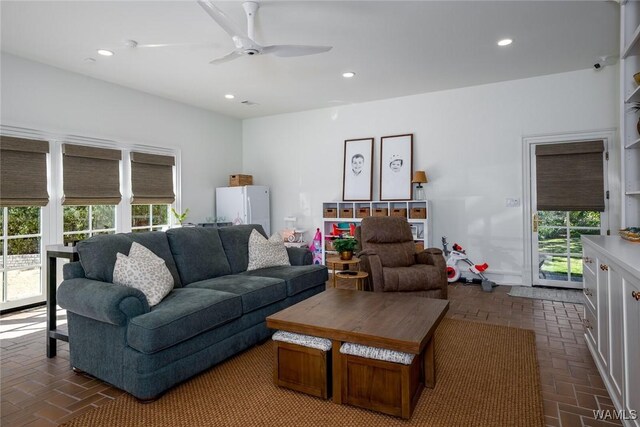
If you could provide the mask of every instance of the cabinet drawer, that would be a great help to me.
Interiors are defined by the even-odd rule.
[[[594,250],[587,246],[583,246],[583,271],[585,275],[588,270],[594,275],[596,272],[597,265],[596,264],[597,255]]]
[[[596,277],[595,273],[587,268],[583,268],[583,294],[584,292],[586,303],[590,304],[591,308],[595,311],[597,310],[597,286]]]
[[[593,357],[599,357],[597,341],[598,333],[597,318],[594,311],[590,307],[587,303],[584,307],[585,320],[584,321],[586,338],[589,340],[593,347],[594,351],[592,354]]]

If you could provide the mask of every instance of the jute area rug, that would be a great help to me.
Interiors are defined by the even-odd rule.
[[[500,426],[544,426],[544,418],[534,332],[528,330],[444,318],[436,333],[436,389],[424,389],[411,419],[407,421],[359,408],[337,404],[274,386],[272,380],[273,347],[270,342],[255,347],[171,390],[158,400],[149,404],[141,404],[129,395],[123,395],[110,403],[83,414],[65,425],[70,426],[272,426]]]

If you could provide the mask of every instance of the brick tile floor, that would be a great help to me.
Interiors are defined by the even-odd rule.
[[[509,286],[499,286],[491,293],[482,292],[478,286],[450,286],[449,296],[451,304],[447,317],[535,330],[546,424],[550,426],[610,426],[619,424],[594,419],[593,410],[614,408],[584,341],[581,305],[507,296]],[[98,380],[73,373],[69,365],[68,344],[58,342],[58,356],[48,360],[45,355],[45,308],[37,308],[0,317],[0,387],[1,393],[0,426],[46,426],[57,425],[73,418],[84,412],[100,406],[119,396],[122,392]],[[348,287],[349,283],[343,282],[338,287]],[[505,414],[505,419],[517,414]],[[64,311],[59,317],[64,320]]]

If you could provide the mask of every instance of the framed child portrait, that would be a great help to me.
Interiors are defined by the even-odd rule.
[[[374,138],[366,138],[362,139],[345,140],[344,149],[343,174],[343,200],[348,201],[370,201],[372,197],[373,157]]]
[[[412,148],[413,134],[405,134],[403,135],[386,136],[381,138],[380,167],[380,200],[411,200],[413,164],[412,160],[413,152]]]

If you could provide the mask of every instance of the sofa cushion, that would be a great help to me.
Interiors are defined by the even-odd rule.
[[[136,241],[149,249],[165,261],[167,267],[171,273],[174,280],[174,286],[178,288],[181,284],[179,275],[172,255],[169,249],[166,233],[155,231],[151,232],[120,234],[97,235],[79,242],[77,246],[79,258],[87,278],[94,280],[113,283],[113,270],[115,265],[117,253],[128,254],[132,243]]]
[[[156,255],[147,248],[137,242],[133,242],[128,256],[118,252],[113,274],[113,283],[119,285],[135,288],[141,291],[145,296],[150,307],[157,305],[173,288],[173,279],[169,270],[166,266],[164,260]]]
[[[171,229],[166,232],[170,248],[175,260],[180,276],[181,281],[183,285],[224,275],[230,274],[231,270],[218,233],[218,229],[206,227],[184,227]]]
[[[262,226],[258,224],[251,224],[247,225],[241,225],[218,228],[220,238],[222,242],[228,261],[230,265],[232,274],[236,274],[247,270],[248,262],[248,243],[251,232],[255,229],[266,238],[267,236]]]
[[[228,275],[189,284],[186,288],[200,288],[217,290],[239,295],[242,301],[243,313],[248,313],[255,310],[286,298],[287,294],[285,281],[280,279],[265,277],[258,277],[243,275]]]
[[[248,244],[249,260],[247,270],[255,270],[268,267],[277,266],[290,266],[288,254],[282,238],[278,233],[274,234],[268,240],[257,231],[253,230],[250,236]]]
[[[129,346],[143,353],[150,354],[172,346],[208,330],[224,324],[242,315],[242,304],[240,296],[230,293],[206,289],[188,288],[180,288],[173,291],[148,313],[135,317],[130,321],[127,331],[127,341]]]
[[[328,275],[327,268],[322,265],[307,265],[303,266],[278,266],[243,272],[242,275],[268,277],[281,279],[285,281],[287,288],[287,296],[295,295],[305,290],[324,283],[328,280]]]

